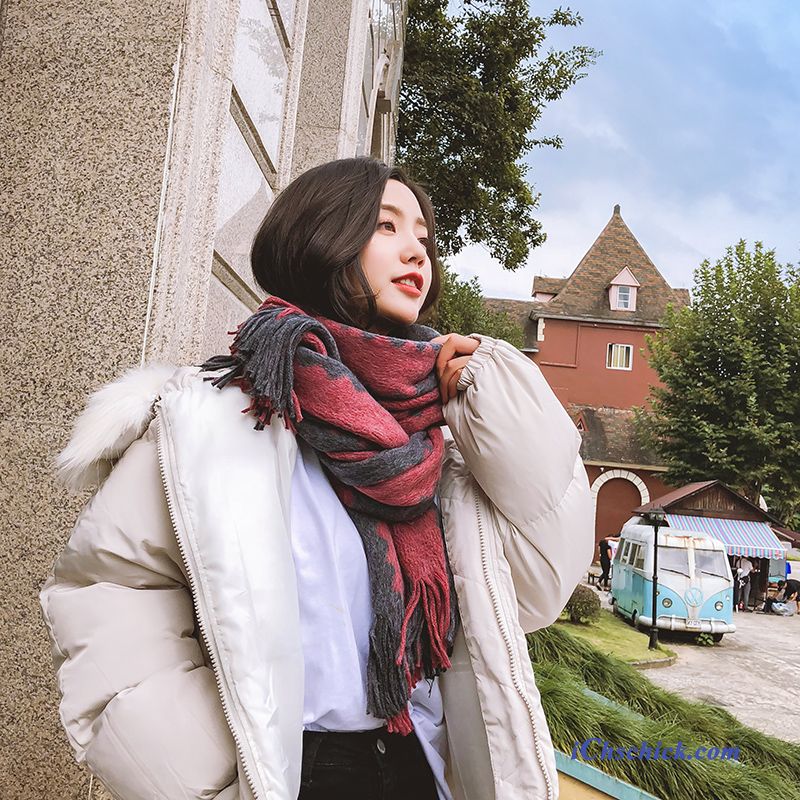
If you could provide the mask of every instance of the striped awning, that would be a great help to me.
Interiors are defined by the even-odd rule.
[[[733,555],[780,559],[785,558],[786,550],[767,523],[748,520],[729,519],[671,514],[666,514],[670,528],[679,529],[702,533],[720,541],[725,545],[728,554]]]

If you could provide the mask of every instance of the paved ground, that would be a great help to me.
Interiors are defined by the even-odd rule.
[[[701,700],[721,706],[747,725],[768,734],[800,743],[800,616],[784,618],[773,615],[740,612],[733,615],[738,631],[726,635],[717,646],[705,647],[693,644],[686,635],[659,632],[660,640],[678,655],[678,662],[668,667],[647,670],[644,674],[656,684],[692,700]],[[607,608],[605,592],[598,592]]]
[[[695,645],[673,635],[660,635],[665,644],[679,655],[674,665],[644,673],[656,684],[691,699],[702,700],[722,706],[745,724],[763,732],[791,741],[800,742],[800,616],[783,618],[776,615],[740,612],[734,615],[737,631],[726,635],[716,647],[704,647]]]

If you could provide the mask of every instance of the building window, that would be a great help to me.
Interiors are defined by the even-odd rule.
[[[609,344],[607,351],[607,369],[632,370],[632,362],[633,346],[628,344]]]
[[[611,285],[609,293],[610,306],[612,310],[617,310],[636,311],[636,305],[637,287],[629,285]]]

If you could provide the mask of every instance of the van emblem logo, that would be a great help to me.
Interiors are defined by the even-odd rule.
[[[685,602],[690,606],[697,607],[701,605],[703,598],[701,590],[697,588],[693,587],[685,591],[684,598]]]

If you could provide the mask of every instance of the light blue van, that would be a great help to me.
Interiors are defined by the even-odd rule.
[[[658,535],[658,588],[656,624],[659,629],[711,633],[715,641],[721,641],[723,634],[736,631],[732,620],[733,580],[725,548],[722,543],[703,534],[662,527]],[[634,517],[623,526],[613,564],[610,599],[614,612],[632,621],[635,626],[647,628],[652,624],[653,527],[642,523],[641,517]]]

